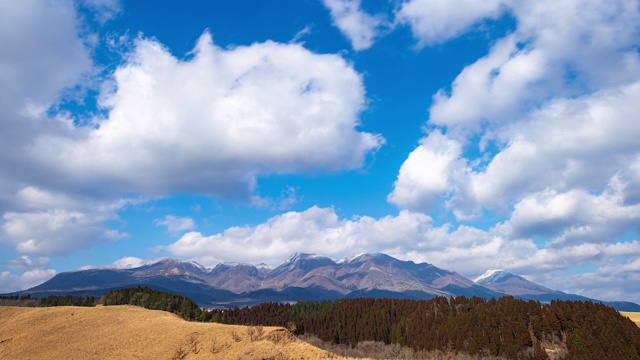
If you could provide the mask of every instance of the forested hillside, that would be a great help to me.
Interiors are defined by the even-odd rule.
[[[226,310],[217,310],[212,313],[214,321],[231,324],[285,326],[297,334],[314,334],[323,340],[352,346],[361,341],[377,341],[408,346],[416,350],[440,350],[445,352],[499,356],[511,359],[548,359],[547,352],[570,359],[640,359],[640,329],[630,320],[620,315],[616,310],[601,304],[586,302],[556,301],[542,307],[538,302],[517,300],[511,297],[490,300],[463,297],[449,298],[439,297],[428,301],[384,299],[356,299],[316,302],[302,302],[295,304],[265,303],[259,306]]]
[[[137,288],[127,288],[110,291],[101,299],[104,306],[117,305],[134,305],[153,310],[161,310],[170,312],[178,315],[187,320],[206,321],[208,313],[204,311],[191,299],[178,295],[151,289],[151,288],[138,286]]]
[[[99,299],[92,296],[88,296],[84,297],[80,296],[64,295],[52,295],[42,298],[33,298],[29,295],[13,295],[9,296],[0,296],[0,306],[40,307],[67,306],[83,306],[88,307],[95,306]]]

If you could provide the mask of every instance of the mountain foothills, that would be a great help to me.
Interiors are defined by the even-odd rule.
[[[45,297],[51,295],[101,296],[110,290],[141,285],[186,296],[194,300],[201,306],[209,308],[253,305],[269,301],[283,302],[364,297],[410,299],[431,299],[437,296],[460,296],[490,298],[498,298],[509,295],[523,300],[538,300],[544,303],[554,300],[585,300],[601,301],[549,289],[506,271],[492,270],[473,281],[455,272],[442,269],[427,263],[417,264],[411,261],[402,261],[384,254],[364,254],[335,261],[327,257],[310,254],[294,254],[290,259],[273,269],[261,265],[257,267],[249,264],[223,263],[208,269],[194,262],[175,259],[164,259],[154,263],[131,269],[92,269],[61,273],[42,284],[16,294],[29,294],[33,297]],[[640,305],[628,302],[602,302],[621,311],[640,311]]]

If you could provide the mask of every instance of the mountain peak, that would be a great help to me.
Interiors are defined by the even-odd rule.
[[[175,275],[180,274],[191,274],[203,272],[206,272],[206,268],[199,264],[193,261],[188,260],[184,260],[173,258],[165,258],[156,262],[139,267],[131,270],[144,271],[159,271],[160,273],[173,274]]]
[[[394,262],[402,263],[403,261],[394,258],[388,255],[381,253],[362,253],[357,255],[343,258],[335,262],[339,264],[346,263],[358,263],[370,261],[379,262],[391,262],[396,261]]]
[[[192,264],[197,266],[201,266],[200,265],[193,261],[174,258],[163,258],[155,262],[149,264],[149,265],[160,264]]]
[[[363,255],[365,255],[364,253],[360,253],[355,255],[344,257],[336,261],[336,263],[340,264],[347,263]]]
[[[493,270],[488,270],[483,274],[472,280],[478,284],[489,284],[493,283],[498,282],[507,278],[513,276],[513,274],[507,271],[499,269],[495,269]]]
[[[312,269],[324,266],[333,266],[337,264],[330,258],[314,254],[302,253],[295,253],[286,261],[273,270],[272,275],[286,273],[291,271],[298,270],[308,271]]]
[[[318,258],[323,258],[322,256],[311,253],[301,253],[295,252],[297,253],[292,254],[287,261],[289,262],[301,259]]]
[[[256,266],[247,263],[239,262],[222,262],[215,266],[230,267],[254,267]]]
[[[557,294],[557,291],[552,290],[541,285],[531,282],[523,277],[504,270],[489,270],[482,275],[474,280],[475,283],[491,289],[495,291],[506,293],[515,296],[549,294]]]
[[[294,253],[287,261],[283,263],[280,267],[284,266],[285,267],[298,267],[303,264],[316,263],[335,263],[330,258],[314,254],[306,253]]]

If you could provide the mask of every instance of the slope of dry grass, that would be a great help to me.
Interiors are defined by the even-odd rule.
[[[0,358],[29,359],[61,359],[65,358],[88,359],[198,359],[202,358],[229,359],[313,359],[328,358],[332,355],[297,339],[283,329],[272,327],[247,327],[205,323],[187,322],[170,313],[150,310],[132,306],[118,306],[104,307],[100,306],[93,308],[71,307],[38,308],[0,307]]]
[[[622,315],[628,317],[633,321],[640,327],[640,312],[620,312]]]

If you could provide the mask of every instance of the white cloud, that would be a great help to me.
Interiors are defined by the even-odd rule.
[[[402,207],[415,210],[430,210],[442,201],[442,197],[453,191],[454,181],[457,177],[464,176],[466,165],[461,158],[462,148],[460,143],[445,136],[439,130],[435,130],[420,141],[420,145],[410,154],[401,167],[393,191],[388,197],[389,201]]]
[[[86,248],[99,241],[108,241],[120,238],[124,235],[114,230],[107,230],[103,224],[105,219],[89,214],[59,209],[47,210],[49,211],[22,213],[8,212],[3,215],[4,222],[1,229],[3,241],[14,245],[17,251],[21,253],[34,254],[61,255],[77,249]]]
[[[640,95],[640,84],[633,84],[614,90],[608,90],[572,99],[554,101],[513,126],[505,126],[500,135],[506,145],[484,164],[476,163],[457,150],[448,152],[459,155],[447,158],[450,164],[459,164],[457,176],[451,176],[450,168],[441,169],[437,174],[422,175],[418,180],[402,183],[399,177],[393,194],[433,177],[449,180],[437,191],[417,191],[408,202],[395,202],[402,207],[434,205],[431,199],[440,197],[447,208],[451,208],[460,220],[470,213],[478,213],[482,209],[492,209],[508,219],[488,231],[475,234],[478,242],[467,248],[452,246],[429,252],[414,251],[410,257],[446,264],[464,263],[462,273],[472,268],[466,262],[508,269],[539,281],[548,286],[570,291],[583,291],[578,288],[541,276],[540,271],[568,281],[574,279],[562,272],[587,267],[605,268],[608,264],[625,263],[637,251],[636,246],[621,242],[619,238],[634,229],[640,219],[640,203],[637,196],[638,163],[640,156],[640,145],[635,141],[640,135],[634,116],[640,109],[636,100]],[[430,169],[427,163],[412,162],[410,155],[404,166],[415,166],[417,174]],[[458,149],[460,144],[454,141],[455,146],[442,142],[443,149]],[[625,269],[622,278],[633,277],[634,271]],[[435,133],[439,137],[448,137],[435,130],[423,142]],[[491,256],[492,250],[499,256]],[[594,292],[584,293],[593,296]]]
[[[611,91],[604,91],[578,98],[554,101],[516,125],[505,127],[500,135],[507,145],[489,162],[485,170],[474,174],[470,182],[472,195],[478,202],[486,204],[498,204],[549,188],[563,192],[572,189],[586,189],[600,192],[613,176],[620,172],[633,174],[632,168],[640,154],[640,146],[635,140],[640,134],[640,127],[635,120],[635,113],[640,110],[640,105],[636,100],[640,94],[640,82]]]
[[[214,194],[220,196],[247,196],[255,185],[255,176],[259,174],[333,171],[361,167],[367,153],[380,147],[384,141],[380,136],[357,131],[358,117],[365,104],[364,91],[361,78],[340,56],[315,54],[296,44],[280,44],[269,42],[226,50],[216,47],[212,42],[210,34],[205,33],[198,42],[191,59],[179,61],[160,44],[152,40],[139,39],[129,61],[115,71],[115,87],[111,93],[103,94],[102,104],[109,109],[108,117],[98,121],[96,129],[77,129],[73,137],[42,137],[29,153],[42,167],[59,176],[70,186],[89,187],[93,184],[107,184],[120,191],[155,195],[181,191]]]
[[[452,85],[450,93],[442,89],[434,96],[430,112],[429,122],[434,125],[445,126],[465,136],[480,131],[483,122],[501,123],[513,120],[527,104],[527,102],[547,95],[545,91],[554,91],[558,89],[543,87],[537,84],[545,70],[545,64],[547,60],[541,52],[536,49],[518,49],[518,40],[516,36],[511,35],[497,41],[488,55],[468,66],[457,76]]]
[[[559,3],[551,0],[538,1],[520,1],[506,2],[517,23],[515,32],[496,42],[488,55],[468,66],[455,80],[450,93],[442,91],[434,99],[430,119],[431,124],[452,127],[461,127],[476,131],[483,122],[494,123],[511,122],[516,117],[550,98],[579,95],[608,87],[635,81],[640,75],[640,63],[637,53],[640,11],[635,3],[624,1],[596,1],[584,0]],[[457,5],[447,2],[451,8]]]
[[[446,0],[411,0],[403,3],[396,15],[396,22],[409,24],[414,34],[420,41],[421,45],[431,45],[441,43],[456,37],[470,30],[474,25],[478,25],[483,19],[499,17],[503,9],[504,0],[487,0],[483,1],[465,0],[450,1]]]
[[[136,268],[154,262],[152,261],[130,256],[126,256],[115,261],[108,266],[110,268],[123,269],[127,269]]]
[[[427,136],[404,163],[389,200],[403,208],[433,208],[434,199],[438,199],[461,220],[477,217],[484,209],[507,216],[519,202],[546,191],[557,194],[602,193],[613,178],[618,176],[623,185],[619,196],[626,205],[640,198],[635,183],[640,147],[636,140],[640,135],[640,127],[634,117],[640,109],[636,99],[640,96],[640,59],[638,55],[640,23],[640,10],[636,5],[623,1],[577,1],[561,3],[550,1],[513,2],[504,0],[501,4],[516,21],[516,31],[493,43],[489,53],[464,69],[455,79],[449,91],[442,90],[434,96],[428,123],[450,140],[448,161],[458,169],[455,176],[451,177],[451,167],[429,167],[428,162],[416,160],[418,154],[425,151],[423,143],[432,135]],[[425,187],[421,184],[432,179],[448,179],[447,186]],[[401,202],[397,194],[413,189],[412,196]],[[424,6],[423,2],[408,2],[405,6]],[[604,203],[598,201],[599,211],[606,211]],[[575,226],[577,222],[564,219],[568,226]],[[617,223],[616,231],[630,223]],[[404,176],[410,170],[414,177]],[[449,2],[451,8],[458,6]]]
[[[15,271],[25,271],[35,269],[47,269],[50,264],[50,258],[44,257],[32,258],[28,256],[21,256],[19,258],[5,262],[5,266],[10,270]]]
[[[403,259],[428,262],[443,268],[457,271],[467,275],[476,275],[499,264],[504,269],[519,258],[537,250],[531,241],[509,242],[488,232],[472,227],[462,226],[452,231],[448,225],[436,227],[429,216],[421,213],[402,211],[396,216],[387,216],[377,219],[366,216],[357,217],[350,220],[339,218],[332,208],[313,207],[301,212],[290,212],[273,217],[264,223],[249,227],[233,227],[215,235],[204,235],[199,232],[189,232],[165,249],[177,256],[191,257],[211,267],[222,261],[259,263],[265,262],[275,267],[295,252],[309,252],[337,258],[365,252],[371,253],[382,252]]]
[[[91,69],[91,61],[86,47],[77,32],[78,22],[72,1],[48,1],[27,0],[16,2],[2,2],[0,14],[0,41],[3,47],[0,57],[0,76],[3,86],[0,90],[3,94],[2,107],[17,101],[15,106],[22,107],[26,103],[46,104],[57,96],[62,89],[75,85],[82,74]]]
[[[105,208],[90,199],[88,207],[77,205],[87,199],[82,196],[66,195],[57,191],[47,191],[42,188],[58,185],[58,179],[36,166],[25,157],[29,147],[40,136],[61,136],[71,129],[71,122],[63,116],[47,118],[46,111],[63,97],[66,91],[85,80],[92,73],[92,63],[86,39],[79,32],[83,27],[72,1],[37,1],[28,0],[17,2],[3,2],[0,6],[0,42],[4,48],[0,55],[0,119],[0,161],[2,168],[0,175],[0,243],[10,244],[23,253],[48,255],[66,253],[72,248],[88,246],[98,238],[104,239],[106,229],[99,223],[108,217],[103,210],[92,210],[90,206]],[[27,276],[40,277],[47,275],[49,270],[36,269],[40,271],[16,277],[12,275],[7,278],[20,282],[28,281]],[[94,211],[98,213],[98,219],[93,218]],[[68,237],[77,235],[76,239]]]
[[[104,23],[116,17],[122,10],[122,6],[119,0],[80,0],[79,3],[83,6],[87,7],[91,11],[91,15],[100,23]]]
[[[186,231],[191,230],[195,228],[195,224],[194,220],[188,217],[178,217],[171,215],[165,215],[163,218],[154,220],[154,224],[157,226],[161,226],[166,227],[167,231],[173,235]]]
[[[566,286],[568,291],[592,298],[613,301],[628,301],[640,303],[640,263],[637,258],[640,254],[638,241],[632,242],[636,249],[636,252],[631,253],[620,261],[609,258],[601,263],[594,271],[577,273],[559,277],[550,277],[546,280],[549,285],[553,287]]]
[[[361,8],[361,0],[323,0],[325,6],[329,8],[332,17],[335,25],[351,41],[352,45],[355,50],[363,50],[372,46],[375,39],[379,34],[381,28],[386,25],[386,21],[380,16],[373,16],[365,12]]]
[[[89,50],[78,33],[79,24],[73,1],[46,1],[26,0],[15,2],[1,2],[0,7],[0,43],[2,47],[0,54],[0,132],[0,162],[4,168],[0,175],[0,193],[7,191],[14,192],[21,186],[15,184],[28,179],[39,179],[41,174],[26,163],[24,156],[26,149],[39,134],[51,133],[55,134],[65,130],[65,125],[58,121],[43,121],[47,109],[56,102],[64,91],[76,85],[92,68]]]
[[[215,254],[213,258],[205,259],[205,263],[212,265],[219,261],[241,261],[266,262],[275,266],[295,252],[312,252],[324,255],[339,257],[366,251],[380,251],[400,246],[399,242],[408,243],[415,239],[416,229],[430,227],[430,218],[423,214],[403,212],[397,217],[389,216],[378,220],[368,217],[362,217],[352,220],[340,219],[332,208],[323,208],[313,207],[301,212],[290,212],[275,216],[264,223],[253,227],[232,227],[219,234],[207,236],[197,232],[189,232],[166,249],[174,254],[182,256],[201,257],[205,254]]]
[[[640,218],[640,204],[632,205],[624,205],[623,189],[616,175],[606,190],[600,194],[594,195],[582,190],[574,190],[564,193],[557,193],[552,190],[531,194],[515,204],[511,219],[505,224],[505,229],[510,229],[512,237],[521,237],[544,236],[553,238],[553,244],[565,243],[602,242],[611,242],[625,233],[628,229],[633,228]]]
[[[21,272],[21,274],[17,275],[9,271],[0,272],[0,293],[5,293],[22,290],[35,286],[53,277],[57,271],[48,268],[50,264],[50,259],[45,257],[33,258],[26,256],[22,256],[16,259],[7,261],[4,265],[10,270],[17,272]]]
[[[13,246],[18,252],[26,254],[55,255],[63,255],[82,248],[87,248],[99,242],[112,241],[127,235],[108,228],[103,224],[107,221],[117,219],[116,212],[131,202],[129,201],[117,201],[108,203],[81,197],[73,197],[60,193],[49,192],[38,188],[28,187],[22,189],[10,199],[10,205],[14,210],[5,212],[0,223],[0,243],[5,243]]]
[[[52,269],[37,269],[33,270],[27,271],[20,275],[20,284],[22,288],[27,289],[34,286],[38,285],[50,279],[56,275],[56,271]]]
[[[208,194],[226,198],[250,199],[259,175],[327,172],[356,169],[362,166],[368,153],[379,148],[385,142],[381,136],[357,130],[360,113],[367,104],[361,77],[344,59],[336,55],[317,55],[296,44],[265,43],[227,49],[216,48],[209,33],[203,34],[187,60],[179,60],[157,41],[139,38],[124,64],[117,68],[111,81],[103,84],[100,100],[107,117],[93,119],[89,127],[78,126],[64,113],[49,118],[47,111],[68,88],[81,83],[83,75],[91,71],[89,51],[77,31],[80,26],[72,2],[26,2],[8,6],[1,14],[0,36],[7,51],[2,51],[0,78],[5,85],[0,90],[0,157],[4,170],[0,176],[0,241],[25,254],[58,255],[127,236],[107,225],[132,200],[116,200],[124,194],[141,194],[147,198],[181,192]],[[82,6],[107,5],[104,9],[117,9],[117,3],[97,1]],[[32,41],[18,41],[14,33],[19,30],[31,35]],[[290,196],[282,199],[283,205],[296,200]]]

